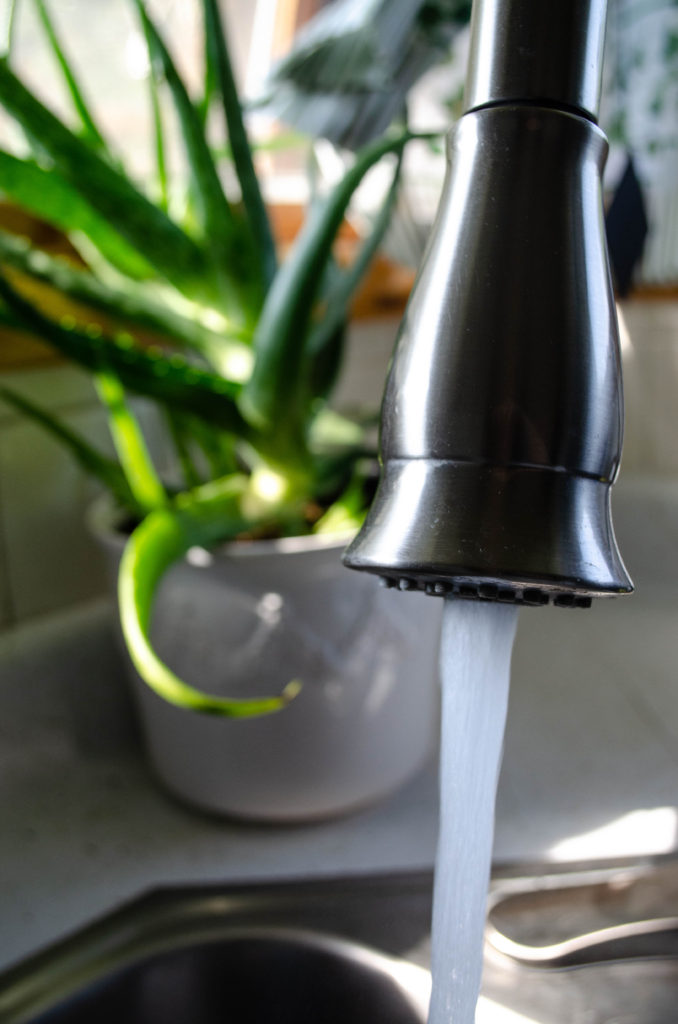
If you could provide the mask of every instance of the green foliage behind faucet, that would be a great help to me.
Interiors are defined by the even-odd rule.
[[[0,62],[0,104],[22,129],[30,156],[0,150],[0,193],[66,232],[79,262],[52,257],[16,235],[0,232],[0,323],[32,332],[91,375],[107,414],[118,458],[110,459],[45,411],[5,387],[0,397],[50,430],[111,493],[135,524],[123,554],[119,580],[120,616],[130,655],[144,680],[168,701],[203,712],[236,716],[276,710],[294,696],[297,684],[289,683],[280,696],[245,701],[211,697],[179,680],[154,652],[148,636],[153,599],[163,573],[193,545],[211,545],[249,533],[291,534],[356,523],[362,511],[361,462],[367,453],[360,427],[329,411],[327,401],[340,364],[348,304],[385,230],[409,133],[389,134],[361,150],[343,179],[313,206],[288,257],[279,264],[247,137],[216,0],[200,0],[204,25],[204,76],[201,96],[192,98],[142,0],[133,0],[150,57],[149,87],[156,169],[153,181],[142,187],[126,172],[120,152],[107,141],[85,99],[42,0],[33,0],[70,96],[75,127],[66,126],[12,71],[9,44]],[[369,169],[388,153],[396,155],[393,183],[371,233],[349,268],[340,268],[333,259],[333,244],[351,197]],[[160,409],[184,477],[179,487],[160,479],[128,401],[129,394],[150,398]],[[171,98],[190,170],[183,216],[174,214],[165,151],[164,100]],[[56,293],[72,302],[73,313],[56,318],[38,296]],[[214,142],[207,133],[208,115],[219,122],[229,144]],[[223,186],[222,159],[229,159],[238,185],[230,192]],[[315,524],[307,513],[310,507],[328,510]],[[141,340],[150,333],[161,341],[150,347]]]

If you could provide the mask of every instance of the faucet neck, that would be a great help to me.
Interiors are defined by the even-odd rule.
[[[527,102],[537,105],[555,106],[576,112],[593,121],[597,120],[600,97],[607,0],[473,0],[471,45],[465,95],[465,110],[507,103]]]

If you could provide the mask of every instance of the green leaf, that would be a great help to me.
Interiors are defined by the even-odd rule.
[[[205,289],[205,259],[198,246],[180,228],[138,191],[126,177],[104,160],[72,132],[34,96],[10,70],[4,60],[0,60],[0,102],[5,108],[53,159],[60,176],[160,274],[182,291],[189,294],[202,294]]]
[[[356,532],[362,525],[366,514],[365,481],[361,473],[355,472],[347,488],[316,523],[313,532],[319,534],[331,534],[351,531]]]
[[[12,51],[15,33],[16,17],[16,13],[18,5],[18,0],[6,0],[5,10],[1,17],[0,32],[0,56],[9,60]]]
[[[25,323],[8,308],[4,302],[0,302],[0,326],[14,330],[19,330],[23,332],[27,330]]]
[[[108,410],[110,430],[119,459],[130,489],[139,508],[146,513],[163,506],[167,503],[167,495],[154,467],[137,421],[126,402],[124,389],[116,376],[110,372],[101,372],[95,375],[95,386],[102,402]]]
[[[71,185],[54,170],[47,171],[31,160],[20,159],[0,149],[0,191],[13,201],[34,215],[45,220],[71,234],[80,232],[87,236],[105,259],[123,273],[133,278],[142,278],[152,276],[154,272],[153,268]]]
[[[71,454],[87,473],[95,477],[106,487],[120,505],[136,514],[141,511],[137,504],[124,475],[119,465],[101,454],[54,416],[17,393],[5,387],[0,387],[0,398],[45,429],[69,450]]]
[[[184,428],[201,451],[207,463],[212,478],[219,478],[238,471],[239,464],[235,449],[235,437],[216,430],[211,425],[195,417],[182,415],[181,420]]]
[[[133,0],[138,11],[147,42],[151,61],[164,76],[175,106],[193,179],[202,232],[226,289],[225,299],[230,306],[229,312],[235,313],[234,302],[237,298],[229,279],[238,277],[237,238],[239,233],[231,210],[223,190],[204,132],[203,125],[165,44],[148,14],[143,0]]]
[[[265,288],[270,286],[277,268],[276,251],[269,220],[260,189],[252,158],[252,152],[243,121],[241,106],[235,82],[224,29],[216,0],[203,0],[206,47],[206,66],[215,69],[211,72],[220,92],[227,126],[232,156],[241,190],[243,202],[255,243]]]
[[[234,400],[235,388],[222,378],[192,366],[177,356],[166,358],[159,354],[139,348],[128,338],[110,339],[95,331],[89,333],[77,330],[69,323],[58,324],[41,314],[11,287],[5,277],[0,274],[0,296],[19,319],[32,331],[65,356],[91,372],[113,370],[127,389],[154,399],[163,404],[183,410],[245,438],[251,437],[251,431],[240,414]]]
[[[140,328],[152,331],[161,338],[200,353],[214,366],[225,371],[236,360],[247,368],[251,362],[251,348],[237,336],[227,337],[228,326],[226,322],[221,333],[204,326],[197,317],[190,318],[174,310],[168,301],[162,303],[150,297],[148,287],[140,287],[130,283],[122,290],[114,290],[87,271],[77,269],[62,259],[50,257],[47,253],[32,248],[27,241],[0,231],[0,260],[47,284],[74,301],[85,304],[124,325],[126,329]]]
[[[321,344],[311,352],[311,341],[319,339],[309,338],[309,354],[308,364],[304,369],[304,377],[307,384],[309,401],[326,398],[334,385],[341,369],[347,337],[347,311],[345,306],[341,315],[336,317],[337,322],[332,331],[329,330],[330,323],[322,333]],[[319,326],[324,325],[326,315],[323,315]]]
[[[153,651],[149,633],[154,596],[165,572],[193,546],[208,546],[229,533],[233,534],[244,528],[245,522],[239,509],[245,479],[230,479],[213,483],[182,497],[172,508],[160,509],[149,514],[131,536],[125,548],[120,566],[118,592],[122,630],[129,653],[137,670],[146,683],[163,699],[180,707],[203,713],[228,717],[249,717],[278,711],[287,705],[299,691],[301,685],[295,681],[287,684],[279,696],[248,699],[233,699],[208,695],[182,681]]]
[[[361,425],[325,405],[313,421],[309,434],[309,441],[315,451],[334,451],[349,448],[355,449],[360,448],[364,445],[365,431]]]
[[[255,333],[254,344],[256,360],[253,372],[240,397],[240,406],[246,418],[261,428],[283,430],[285,425],[300,415],[301,367],[303,362],[305,341],[322,273],[331,257],[332,246],[350,200],[368,170],[389,152],[399,153],[411,137],[408,132],[395,137],[388,137],[365,148],[358,156],[355,163],[322,203],[317,204],[297,239],[290,255],[279,271],[269,292]]]
[[[106,153],[107,147],[105,140],[96,125],[85,101],[72,69],[60,43],[44,0],[34,0],[35,5],[49,43],[61,71],[74,108],[81,122],[84,138],[96,149]]]
[[[166,418],[169,431],[186,486],[191,489],[197,487],[202,483],[201,478],[194,464],[184,423],[183,418],[172,409],[166,409]]]
[[[398,191],[403,155],[400,151],[391,184],[369,234],[362,244],[350,267],[335,277],[327,294],[323,296],[324,309],[320,320],[312,329],[308,339],[307,352],[309,363],[308,378],[312,397],[326,397],[335,381],[343,353],[344,327],[351,298],[363,279],[388,227]]]
[[[206,126],[210,111],[217,89],[217,70],[213,60],[213,49],[205,37],[204,44],[203,94],[196,108],[202,124]],[[225,154],[217,147],[211,147],[216,159]]]
[[[159,206],[166,213],[169,208],[169,195],[168,178],[162,112],[158,87],[152,63],[147,77],[153,125],[154,150],[159,191]]]

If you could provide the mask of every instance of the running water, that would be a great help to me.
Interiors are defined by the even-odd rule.
[[[484,924],[491,862],[496,788],[500,767],[510,680],[510,662],[517,621],[516,606],[447,598],[444,612],[440,662],[443,697],[440,778],[440,825],[436,863],[432,931],[432,964],[433,986],[428,1024],[473,1024],[481,980]]]

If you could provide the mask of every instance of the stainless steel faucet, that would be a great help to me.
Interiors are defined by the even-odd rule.
[[[364,526],[343,559],[349,567],[379,574],[387,585],[439,594],[540,605],[588,606],[593,596],[624,594],[633,589],[614,540],[609,495],[618,470],[622,447],[623,409],[618,329],[604,233],[601,178],[608,142],[597,125],[606,11],[606,0],[475,0],[464,114],[450,134],[448,171],[436,223],[400,329],[383,402],[380,446],[382,466],[380,485]]]

